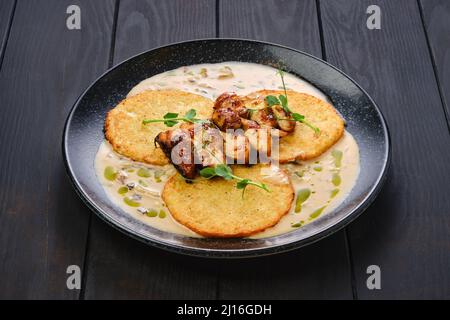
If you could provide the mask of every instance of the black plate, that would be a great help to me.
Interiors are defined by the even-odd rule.
[[[385,179],[390,157],[390,146],[388,130],[382,115],[374,102],[363,89],[345,74],[322,60],[305,53],[278,45],[253,41],[229,39],[213,39],[184,42],[158,48],[138,55],[109,70],[90,86],[76,102],[67,120],[64,132],[63,151],[68,173],[78,193],[88,206],[102,219],[132,237],[157,247],[185,254],[214,257],[244,257],[271,254],[296,248],[306,245],[332,234],[349,223],[365,210],[377,195]],[[103,125],[106,113],[116,105],[139,82],[156,74],[183,66],[204,63],[216,63],[226,61],[240,61],[276,66],[282,63],[287,71],[303,78],[317,87],[328,96],[334,105],[346,119],[347,129],[355,138],[360,148],[361,171],[355,186],[344,202],[332,212],[295,231],[270,238],[254,240],[248,239],[207,239],[186,237],[158,230],[132,218],[109,200],[96,176],[94,168],[94,159],[100,144],[104,138]]]

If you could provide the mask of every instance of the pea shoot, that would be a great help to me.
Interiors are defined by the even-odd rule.
[[[196,110],[194,109],[190,109],[184,116],[180,117],[179,118],[179,113],[166,113],[163,117],[163,119],[146,119],[141,122],[145,125],[151,123],[163,122],[166,126],[171,127],[172,127],[177,124],[181,121],[191,123],[202,123],[206,121],[208,121],[207,120],[195,118],[196,114]]]
[[[270,193],[270,189],[263,183],[258,183],[246,178],[239,177],[233,174],[231,167],[225,164],[220,164],[213,167],[208,167],[204,168],[200,171],[200,175],[205,178],[208,179],[218,176],[226,180],[233,180],[231,179],[237,180],[236,189],[242,189],[242,197],[244,197],[244,193],[246,189],[249,185],[252,185],[262,189]]]
[[[269,107],[276,105],[280,105],[286,113],[292,116],[292,119],[277,119],[282,120],[295,121],[300,122],[311,128],[317,135],[320,131],[319,128],[313,125],[306,120],[305,121],[305,116],[298,113],[295,113],[291,111],[288,105],[288,101],[287,92],[284,79],[284,72],[280,68],[276,73],[280,75],[282,82],[284,93],[284,95],[280,95],[277,97],[273,95],[268,95],[265,99]]]

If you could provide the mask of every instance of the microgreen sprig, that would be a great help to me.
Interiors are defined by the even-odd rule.
[[[284,72],[280,68],[277,72],[281,78],[284,91],[284,95],[280,95],[277,97],[272,95],[268,95],[265,99],[269,107],[276,105],[281,105],[284,111],[292,116],[292,119],[277,119],[280,120],[295,121],[300,122],[311,128],[317,135],[320,131],[319,128],[313,125],[306,120],[304,115],[297,113],[291,111],[288,105],[288,101],[287,92],[284,79]]]
[[[208,167],[204,168],[200,171],[200,175],[205,178],[208,179],[218,176],[226,180],[231,180],[233,179],[238,181],[236,185],[236,189],[242,189],[242,198],[244,195],[245,189],[250,185],[258,187],[270,193],[270,189],[263,183],[258,183],[253,181],[249,179],[239,177],[233,174],[231,167],[225,164],[220,164],[213,167]]]
[[[163,117],[163,119],[146,119],[141,122],[145,125],[151,123],[163,122],[166,126],[171,127],[172,127],[181,121],[185,122],[194,123],[201,123],[205,121],[204,119],[199,119],[195,118],[196,114],[196,110],[194,109],[190,109],[183,117],[179,117],[179,113],[166,113]]]

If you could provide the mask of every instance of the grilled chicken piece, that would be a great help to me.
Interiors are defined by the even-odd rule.
[[[242,126],[241,119],[236,111],[229,108],[217,108],[219,109],[214,109],[212,116],[212,120],[220,129],[220,130],[224,131],[228,129],[237,129],[241,127]]]
[[[248,110],[245,106],[243,101],[242,98],[234,93],[222,93],[216,100],[213,108],[216,110],[216,109],[220,109],[225,108],[235,111],[241,117],[247,118],[248,116]]]
[[[264,96],[257,94],[253,95],[249,95],[245,97],[242,97],[244,105],[251,109],[259,109],[258,110],[267,109],[262,113],[254,112],[253,118],[251,115],[250,118],[258,123],[262,126],[277,128],[288,133],[295,131],[295,121],[289,121],[292,120],[292,116],[284,110],[282,106],[276,105],[269,107],[266,101]],[[280,134],[280,137],[285,135]],[[268,115],[269,119],[266,119]],[[290,119],[288,120],[282,120],[284,119]]]
[[[246,130],[253,128],[267,127],[272,128],[278,128],[289,133],[295,129],[295,122],[291,120],[290,116],[282,107],[277,105],[270,107],[266,106],[263,98],[259,97],[249,101],[247,97],[240,97],[233,93],[224,93],[217,98],[214,105],[214,109],[212,117],[213,122],[217,125],[220,130],[225,131],[228,129],[237,129],[242,128]],[[250,109],[246,108],[246,102],[257,107]]]
[[[271,107],[271,108],[274,115],[277,120],[278,126],[280,129],[286,132],[293,132],[295,128],[295,121],[292,121],[292,119],[291,115],[286,112],[281,105],[275,105]],[[284,120],[284,119],[288,119],[289,120]]]
[[[260,128],[260,125],[256,122],[252,120],[244,119],[246,118],[241,118],[241,121],[243,130],[256,129]]]
[[[215,100],[214,109],[212,117],[212,121],[217,125],[220,130],[224,131],[227,129],[236,129],[241,128],[242,124],[242,118],[248,118],[248,111],[240,97],[233,93],[224,93]]]
[[[189,128],[181,128],[180,128],[159,133],[156,137],[155,140],[180,174],[186,178],[191,179],[195,178],[196,174],[196,166],[194,162],[194,155],[192,151],[193,131]]]
[[[262,108],[264,109],[259,109],[254,111],[250,113],[250,120],[251,120],[257,123],[262,127],[276,128],[277,126],[277,121],[275,116],[271,108]]]
[[[168,158],[180,174],[186,178],[193,179],[197,176],[197,169],[224,163],[223,143],[222,132],[213,124],[208,122],[201,124],[183,123],[179,128],[159,133],[155,140]]]

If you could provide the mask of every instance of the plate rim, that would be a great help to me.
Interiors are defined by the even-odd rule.
[[[373,202],[379,194],[387,178],[392,159],[392,147],[390,133],[385,117],[375,101],[355,80],[346,73],[328,62],[309,53],[290,47],[270,42],[243,38],[199,38],[162,45],[141,52],[121,61],[109,68],[89,84],[85,90],[78,96],[68,114],[64,124],[62,144],[63,161],[66,173],[76,193],[87,206],[93,212],[103,221],[117,230],[132,238],[149,245],[172,252],[196,257],[219,258],[246,258],[264,256],[290,251],[309,245],[329,236],[343,229],[361,215]],[[362,201],[341,220],[335,224],[321,230],[309,237],[288,243],[274,245],[264,248],[222,249],[214,249],[182,246],[153,239],[146,239],[136,234],[124,224],[110,218],[95,203],[84,190],[76,178],[71,164],[68,158],[68,132],[70,123],[81,100],[91,88],[112,71],[133,59],[157,50],[195,42],[211,42],[223,42],[230,41],[254,43],[268,45],[289,50],[307,56],[324,64],[346,77],[350,81],[367,97],[381,120],[381,124],[385,139],[385,152],[382,169],[367,195]]]

